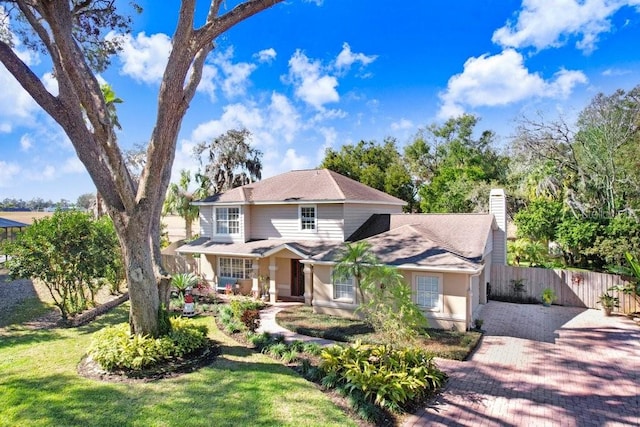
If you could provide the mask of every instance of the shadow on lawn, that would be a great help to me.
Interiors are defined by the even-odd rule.
[[[130,412],[128,408],[131,397],[111,385],[94,382],[89,385],[80,383],[77,376],[57,374],[33,378],[28,378],[13,376],[0,380],[0,388],[3,392],[4,407],[3,419],[10,424],[17,425],[125,425],[130,423]]]
[[[23,345],[29,345],[52,340],[60,339],[61,335],[54,329],[50,329],[30,330],[22,328],[15,328],[7,331],[0,331],[0,349],[8,347]]]

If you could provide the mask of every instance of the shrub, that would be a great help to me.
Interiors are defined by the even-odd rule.
[[[234,333],[246,331],[253,332],[259,327],[260,321],[259,310],[265,306],[261,302],[245,298],[231,300],[229,304],[221,307],[219,310],[219,319],[224,328],[227,333]]]
[[[250,332],[254,332],[259,327],[260,323],[260,314],[259,310],[251,309],[246,309],[242,314],[240,319],[243,324]]]
[[[145,369],[165,360],[177,357],[181,357],[201,348],[206,344],[207,336],[207,326],[195,324],[191,319],[177,318],[170,318],[171,330],[168,335],[157,338],[139,335],[131,335],[129,325],[125,323],[105,328],[95,333],[89,348],[89,353],[105,370],[128,370],[135,371]]]
[[[108,218],[96,221],[87,214],[73,211],[66,212],[58,211],[51,217],[38,220],[17,235],[15,241],[4,241],[1,253],[8,255],[5,265],[12,277],[39,279],[47,287],[55,305],[65,320],[80,313],[90,306],[95,306],[95,294],[105,282],[104,278],[117,271],[121,273],[121,255],[114,227]]]
[[[171,332],[167,335],[173,344],[172,354],[175,356],[181,357],[203,347],[206,341],[208,331],[206,325],[198,325],[191,319],[179,317],[171,318]]]
[[[247,333],[247,339],[254,347],[258,352],[262,352],[264,348],[265,348],[271,343],[272,339],[270,333],[264,332],[259,334],[253,333]]]
[[[264,304],[259,301],[246,298],[239,298],[237,299],[232,299],[229,304],[231,308],[233,315],[238,319],[240,319],[245,310],[259,310],[263,308]]]
[[[346,347],[334,346],[324,350],[321,355],[322,359],[321,368],[326,373],[322,381],[325,386],[364,394],[365,400],[384,408],[396,411],[401,409],[404,405],[421,397],[429,391],[441,386],[445,378],[445,374],[438,369],[433,361],[433,357],[422,350],[413,348],[395,349],[389,345],[363,345],[359,343]]]

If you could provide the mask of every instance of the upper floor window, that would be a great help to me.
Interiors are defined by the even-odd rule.
[[[216,234],[240,234],[240,207],[226,207],[224,208],[216,208]]]
[[[416,304],[424,309],[436,311],[440,309],[442,278],[440,275],[415,275],[416,295]]]
[[[316,230],[317,219],[316,206],[300,206],[299,211],[301,230]]]
[[[222,257],[218,260],[220,265],[219,272],[219,276],[224,278],[247,279],[251,277],[253,263],[251,259],[237,258],[226,258]]]

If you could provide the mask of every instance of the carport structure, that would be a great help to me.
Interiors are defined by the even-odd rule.
[[[15,237],[15,230],[17,229],[19,233],[23,229],[29,226],[29,224],[24,223],[0,217],[0,228],[3,232],[0,236],[0,241],[7,240],[13,240]],[[6,256],[4,255],[0,255],[0,261],[6,261]]]

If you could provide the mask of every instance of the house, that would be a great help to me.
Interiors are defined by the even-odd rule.
[[[465,329],[471,325],[481,306],[487,299],[487,284],[491,263],[506,263],[506,207],[504,190],[492,190],[490,197],[491,214],[402,214],[405,202],[332,171],[323,169],[293,171],[217,194],[194,203],[200,207],[200,238],[177,249],[179,253],[197,255],[200,272],[220,290],[228,285],[237,286],[242,294],[260,295],[261,280],[267,284],[271,301],[284,299],[303,301],[317,312],[352,316],[359,303],[352,279],[334,283],[331,274],[337,253],[346,241],[367,241],[378,258],[386,264],[397,266],[413,290],[416,301],[433,327]]]

